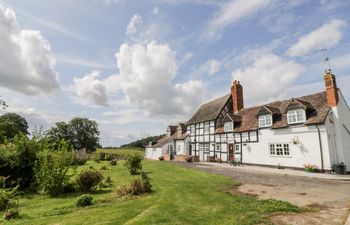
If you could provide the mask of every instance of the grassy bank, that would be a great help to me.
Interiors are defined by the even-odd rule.
[[[106,162],[97,163],[89,160],[86,165],[80,166],[79,170],[91,167],[99,169],[104,165],[108,166],[109,170],[103,170],[105,176],[112,176],[113,186],[94,193],[95,205],[84,208],[76,208],[75,203],[78,193],[55,198],[39,195],[26,195],[20,201],[20,211],[21,217],[5,224],[192,224],[269,224],[269,214],[278,211],[299,211],[299,209],[285,202],[270,200],[258,200],[253,196],[231,195],[223,191],[233,185],[232,181],[228,178],[178,166],[170,163],[157,161],[144,161],[144,169],[150,176],[154,192],[149,195],[138,197],[118,198],[114,192],[118,187],[127,183],[133,179],[120,162],[115,166],[111,166]]]

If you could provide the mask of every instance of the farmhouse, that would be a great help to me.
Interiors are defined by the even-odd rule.
[[[190,156],[199,161],[211,161],[218,160],[226,162],[233,161],[249,164],[298,168],[303,168],[305,164],[315,165],[319,170],[331,170],[333,164],[345,164],[348,171],[350,171],[350,110],[341,91],[337,88],[336,79],[329,69],[324,73],[325,91],[281,101],[277,101],[254,107],[244,108],[243,88],[239,81],[234,81],[229,94],[202,105],[186,123],[168,127],[166,136],[146,148],[146,157],[156,159],[161,155],[169,160],[176,159],[180,160]]]

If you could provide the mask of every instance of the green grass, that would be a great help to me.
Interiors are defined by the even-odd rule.
[[[138,154],[142,156],[144,155],[144,149],[142,148],[117,148],[115,149],[97,149],[96,153],[101,152],[103,152],[116,155],[121,156],[123,157],[128,156],[132,154]]]
[[[95,205],[84,208],[75,208],[75,202],[79,194],[74,194],[53,198],[41,195],[25,195],[20,202],[20,211],[21,217],[5,223],[9,224],[135,224],[217,224],[221,225],[228,224],[270,224],[269,213],[284,211],[289,212],[300,212],[300,209],[288,203],[274,200],[258,200],[253,196],[233,195],[228,194],[223,191],[234,184],[228,177],[210,174],[165,162],[155,161],[144,161],[144,170],[149,173],[153,187],[154,192],[148,195],[138,197],[118,198],[115,190],[120,186],[130,182],[133,178],[119,161],[117,166],[109,166],[107,162],[96,163],[89,160],[86,165],[79,167],[79,171],[92,166],[96,169],[100,169],[102,165],[107,165],[109,170],[103,172],[105,176],[110,175],[113,181],[113,187],[104,189],[94,194]]]

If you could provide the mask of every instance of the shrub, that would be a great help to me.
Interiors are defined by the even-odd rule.
[[[77,179],[77,182],[79,186],[80,191],[84,193],[89,192],[90,192],[95,188],[102,182],[103,178],[103,176],[101,172],[94,170],[83,170],[79,175]]]
[[[164,156],[160,156],[159,159],[161,161],[165,160],[164,159]]]
[[[15,218],[19,216],[19,211],[17,206],[16,208],[12,208],[7,210],[5,213],[5,220],[9,220]]]
[[[104,152],[99,152],[98,154],[101,161],[105,161],[106,155],[108,153]]]
[[[141,175],[141,179],[138,179],[132,180],[132,182],[128,185],[123,186],[117,190],[117,194],[120,196],[135,195],[139,195],[151,192],[151,185],[150,180],[146,173],[142,172]]]
[[[186,162],[193,162],[193,157],[191,156],[189,156],[185,158]]]
[[[100,163],[101,162],[101,158],[100,154],[96,154],[94,160],[96,163]]]
[[[83,149],[75,151],[74,158],[74,165],[83,165],[87,162],[88,158],[88,156],[86,152],[86,150],[84,147]]]
[[[117,165],[117,161],[118,160],[114,159],[110,161],[110,165],[113,166]]]
[[[10,142],[5,143],[0,145],[0,166],[1,164],[0,176],[9,177],[6,181],[6,186],[16,183],[18,184],[20,189],[30,187],[32,181],[34,176],[34,166],[37,159],[37,153],[46,147],[43,143],[33,140],[29,139],[28,137],[23,135],[24,136],[17,136]]]
[[[106,180],[104,181],[107,183],[112,183],[112,180],[110,176],[107,176]]]
[[[68,152],[68,146],[65,141],[61,141],[57,151],[53,152],[49,152],[47,149],[39,153],[35,168],[35,177],[39,192],[46,193],[55,196],[60,194],[64,192],[64,187],[69,181],[70,176],[68,174],[68,166],[72,164],[74,156],[72,152]]]
[[[74,193],[78,191],[78,186],[75,180],[70,179],[69,181],[65,183],[63,189],[63,193]]]
[[[113,154],[109,154],[109,153],[105,155],[105,161],[111,161],[115,159],[115,156]]]
[[[4,210],[8,208],[10,208],[11,204],[12,204],[15,202],[18,197],[19,193],[18,192],[18,186],[14,187],[16,188],[0,188],[0,210]]]
[[[82,195],[77,199],[76,204],[77,207],[85,207],[93,204],[93,196],[89,194],[85,194],[83,195]]]
[[[135,175],[138,171],[142,169],[142,157],[136,154],[133,154],[127,158],[125,162],[125,166],[126,166],[131,175]]]
[[[101,166],[100,170],[108,170],[108,167],[106,165],[102,165],[104,166]]]

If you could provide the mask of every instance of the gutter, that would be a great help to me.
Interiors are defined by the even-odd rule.
[[[321,135],[320,130],[318,126],[319,125],[315,125],[318,131],[319,146],[320,150],[321,162],[321,171],[324,172],[324,168],[323,157],[323,151],[321,139]]]

